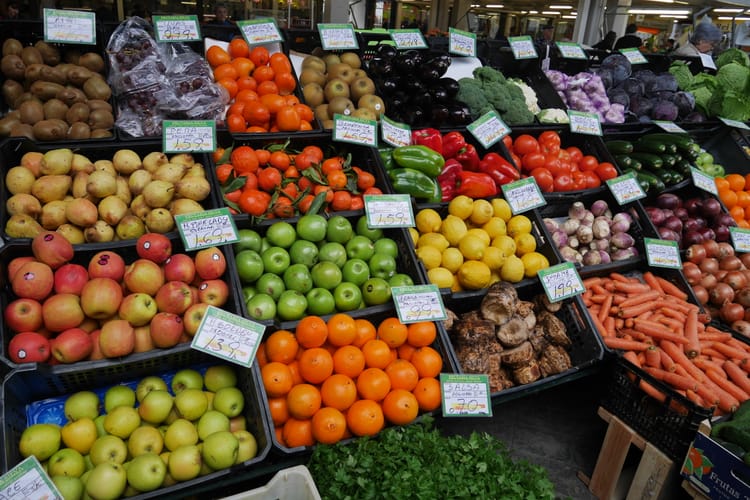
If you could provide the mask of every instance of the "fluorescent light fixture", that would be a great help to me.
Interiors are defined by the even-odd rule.
[[[738,13],[743,12],[743,9],[725,8],[715,8],[714,7],[713,12],[722,13]]]
[[[521,11],[520,13],[523,15],[528,14],[528,11]]]
[[[559,15],[562,13],[555,11],[542,11],[541,14],[546,15]]]
[[[562,10],[574,9],[573,8],[573,6],[567,5],[551,5],[550,4],[549,9]]]
[[[626,13],[631,14],[657,15],[661,14],[668,15],[689,15],[691,11],[686,9],[628,9]]]
[[[689,17],[686,15],[659,15],[660,18],[665,18],[682,19],[686,19]]]
[[[502,8],[505,6],[502,4],[489,4],[485,6],[488,8]]]
[[[561,18],[564,19],[575,19],[578,17],[574,15],[562,15]]]
[[[647,1],[662,3],[674,3],[674,0],[649,0]]]
[[[179,2],[184,5],[188,5],[195,6],[196,4],[196,2],[194,0],[193,2],[189,1],[181,1],[183,2]]]
[[[531,10],[527,12],[530,14],[538,14],[539,12],[535,10]]]
[[[471,3],[470,8],[478,8],[482,6],[478,4],[477,4],[472,4]]]
[[[720,20],[725,20],[732,21],[730,20],[741,21],[746,21],[750,20],[750,17],[736,17],[722,16],[718,16],[719,21]]]

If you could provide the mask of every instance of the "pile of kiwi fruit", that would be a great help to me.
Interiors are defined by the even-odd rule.
[[[25,137],[38,141],[50,141],[112,138],[114,117],[110,99],[112,91],[104,76],[105,64],[102,56],[94,52],[84,52],[66,46],[63,51],[55,45],[47,43],[41,40],[32,45],[26,45],[14,38],[7,38],[3,44],[0,69],[5,79],[2,85],[2,95],[10,111],[0,119],[0,137]]]

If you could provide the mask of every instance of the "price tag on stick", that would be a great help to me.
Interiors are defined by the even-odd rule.
[[[411,145],[411,130],[409,126],[405,124],[388,119],[387,117],[383,115],[380,120],[381,130],[381,137],[383,141],[395,147]]]
[[[546,294],[551,302],[557,302],[574,296],[584,292],[584,286],[573,263],[569,262],[565,262],[545,269],[539,270],[538,275]]]
[[[436,285],[415,285],[413,286],[404,286],[392,287],[392,295],[400,321],[404,324],[427,321],[447,320],[447,316],[439,290]]]
[[[191,344],[191,348],[198,350],[227,361],[247,367],[251,367],[266,326],[213,306],[208,306]]]
[[[500,186],[504,197],[509,204],[514,215],[516,215],[540,206],[544,206],[546,201],[533,177],[530,177]]]
[[[601,124],[598,115],[594,113],[581,112],[573,110],[568,110],[569,124],[571,132],[576,133],[601,136],[602,134]]]
[[[239,241],[238,232],[233,218],[227,207],[189,214],[183,214],[175,216],[176,224],[186,250],[193,250],[206,247],[230,244]]]
[[[638,182],[634,173],[631,172],[606,181],[608,187],[620,206],[636,200],[646,197],[646,194],[643,190]]]
[[[730,227],[729,229],[735,251],[738,252],[745,253],[750,252],[750,229],[741,228],[737,227]]]
[[[328,24],[321,23],[317,24],[323,50],[337,50],[358,49],[359,47],[352,24]]]
[[[341,142],[346,142],[374,147],[377,147],[377,122],[373,120],[368,120],[340,114],[334,115],[333,136],[333,140]]]
[[[476,34],[474,33],[458,30],[454,28],[449,28],[449,53],[465,56],[474,57],[476,54]]]
[[[491,395],[489,386],[488,375],[482,374],[448,374],[440,373],[440,382],[443,396],[442,403],[442,413],[444,417],[492,417]]]
[[[49,500],[63,500],[63,497],[49,477],[45,472],[38,460],[32,455],[24,460],[0,478],[0,499]]]
[[[489,149],[494,144],[510,133],[510,128],[506,125],[495,111],[489,111],[467,126],[467,130],[479,141],[485,149]]]
[[[388,228],[411,227],[415,226],[411,198],[409,195],[398,194],[394,195],[364,195],[365,212],[368,228],[372,229],[377,228]]]
[[[682,265],[678,243],[674,241],[650,238],[644,238],[644,242],[648,264],[649,266],[666,268],[681,269]]]

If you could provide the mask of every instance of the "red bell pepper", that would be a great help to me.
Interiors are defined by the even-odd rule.
[[[411,139],[413,145],[423,145],[433,150],[442,155],[443,153],[443,144],[442,135],[440,131],[434,128],[425,128],[412,131]]]
[[[451,201],[456,195],[459,176],[463,170],[462,166],[456,159],[452,158],[446,161],[437,180],[441,187],[442,191],[442,201]]]
[[[479,171],[490,175],[494,180],[498,187],[514,181],[520,179],[520,174],[510,163],[497,153],[493,152],[486,153],[479,164]]]
[[[458,194],[467,196],[474,199],[493,197],[497,195],[498,189],[492,177],[486,173],[478,172],[472,172],[463,170],[459,175],[460,179],[460,184],[458,188]]]
[[[466,146],[466,142],[464,137],[459,131],[452,131],[447,133],[442,137],[443,151],[443,156],[447,159],[454,158],[462,148]]]
[[[474,171],[478,171],[479,168],[480,158],[479,154],[475,147],[471,144],[466,144],[458,153],[455,158],[460,162],[465,170]]]

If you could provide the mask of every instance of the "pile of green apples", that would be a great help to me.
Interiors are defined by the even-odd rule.
[[[134,389],[127,385],[112,386],[104,392],[103,401],[93,391],[80,391],[69,396],[64,403],[65,424],[37,423],[26,428],[20,437],[19,450],[23,457],[36,456],[66,500],[83,498],[112,499],[152,491],[251,460],[257,453],[257,439],[246,427],[247,422],[243,412],[245,404],[243,393],[237,386],[237,375],[230,366],[214,364],[203,373],[187,367],[175,373],[170,383],[158,376],[148,376],[140,380]]]
[[[328,219],[318,214],[306,214],[298,219],[296,225],[283,221],[276,222],[269,226],[263,236],[251,229],[238,230],[240,240],[235,246],[235,259],[249,318],[257,320],[271,320],[277,318],[283,321],[298,320],[307,315],[322,316],[336,312],[346,312],[391,301],[391,286],[413,285],[413,280],[409,275],[397,272],[398,244],[392,239],[384,236],[382,228],[368,228],[366,217],[361,215],[354,224],[345,216],[334,216]]]

